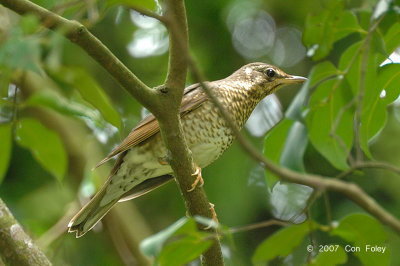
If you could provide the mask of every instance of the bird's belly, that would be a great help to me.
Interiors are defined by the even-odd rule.
[[[201,107],[186,115],[182,120],[183,130],[189,147],[192,152],[193,158],[197,165],[202,168],[206,167],[218,158],[231,144],[233,140],[233,136],[230,129],[226,127],[225,123],[218,113],[216,107],[209,102],[205,102]]]

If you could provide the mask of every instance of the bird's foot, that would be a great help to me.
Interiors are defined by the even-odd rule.
[[[216,212],[215,211],[214,206],[216,206],[212,203],[208,203],[210,204],[210,208],[212,215],[212,220],[214,220],[218,226],[219,223]],[[208,226],[203,229],[206,230],[210,229],[213,225],[214,224],[212,224],[208,225]]]
[[[191,188],[187,190],[187,192],[191,192],[197,187],[198,183],[200,183],[199,187],[202,187],[204,185],[204,181],[202,177],[201,168],[195,163],[194,165],[196,170],[195,171],[192,175],[192,176],[196,176],[196,178],[192,185],[191,184]]]
[[[159,164],[164,165],[168,165],[168,162],[164,159],[160,157],[158,159]]]

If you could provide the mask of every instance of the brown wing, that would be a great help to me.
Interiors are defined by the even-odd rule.
[[[155,134],[160,130],[158,122],[152,113],[145,117],[115,149],[94,167],[96,168],[103,164],[115,156],[122,153],[144,141]],[[208,99],[205,93],[201,88],[200,84],[194,84],[186,88],[185,88],[180,111],[181,117],[197,108],[204,102]]]

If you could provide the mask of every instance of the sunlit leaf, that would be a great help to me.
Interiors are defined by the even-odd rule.
[[[357,42],[345,50],[342,54],[340,58],[339,65],[339,69],[342,71],[347,71],[346,77],[350,85],[354,95],[357,95],[360,85],[360,70],[359,66],[361,65],[361,48],[362,42]]]
[[[307,16],[305,30],[303,36],[303,42],[313,51],[308,54],[315,60],[319,60],[327,56],[333,47],[334,42],[335,42],[354,32],[364,32],[358,23],[356,15],[349,10],[343,11],[344,4],[343,1],[332,1],[325,10],[317,14],[310,14]]]
[[[302,122],[296,121],[291,127],[286,138],[285,144],[281,152],[280,161],[280,165],[281,165],[292,170],[300,172],[304,172],[303,156],[308,143],[308,138],[307,129]]]
[[[315,266],[334,266],[343,264],[347,262],[347,255],[343,247],[339,246],[335,251],[322,252],[318,254],[315,258],[310,264],[310,265]]]
[[[373,14],[373,19],[378,19],[382,14],[386,13],[389,9],[392,1],[384,0],[379,0],[375,7]]]
[[[282,149],[283,150],[288,132],[293,123],[293,121],[289,119],[284,119],[272,130],[267,135],[265,139],[264,145],[264,155],[269,159],[276,163],[279,163]],[[279,179],[278,177],[271,172],[267,171],[266,176],[268,188],[271,189]]]
[[[280,181],[274,186],[270,195],[270,204],[272,208],[272,213],[274,217],[285,221],[289,221],[293,223],[299,223],[303,222],[306,218],[304,211],[306,207],[309,198],[313,190],[313,189],[304,185],[297,184],[291,183],[287,183]]]
[[[313,67],[309,77],[310,83],[310,87],[314,86],[325,79],[329,77],[334,77],[338,74],[338,70],[336,68],[332,63],[328,61],[323,61],[325,62],[320,63]]]
[[[399,39],[400,33],[400,23],[398,22],[396,23],[394,23],[384,36],[384,40],[386,47],[388,53],[391,54],[396,48],[400,46],[400,37]]]
[[[9,163],[11,154],[12,140],[11,135],[11,131],[12,129],[11,124],[0,124],[0,143],[1,141],[0,150],[0,185],[2,181],[3,180],[8,168]]]
[[[317,48],[313,55],[313,60],[318,60],[323,58],[328,55],[332,47],[334,39],[334,33],[335,25],[340,17],[343,11],[343,3],[338,1],[333,1],[331,6],[318,14],[314,15],[309,14],[306,19],[305,26],[305,30],[303,34],[303,42],[309,47],[316,46]]]
[[[382,98],[385,103],[389,104],[396,100],[399,96],[400,92],[400,64],[396,63],[398,64],[387,64],[380,68],[378,75],[378,87],[380,91],[385,90],[386,94],[385,93],[385,97]]]
[[[45,127],[37,120],[27,118],[19,121],[16,128],[16,140],[19,145],[30,150],[34,158],[57,179],[61,181],[65,176],[67,165],[67,155],[62,142],[57,134]]]
[[[188,236],[184,238],[173,242],[165,246],[162,251],[158,260],[161,266],[167,266],[184,265],[189,262],[197,258],[204,252],[212,245],[212,240],[206,240],[200,239],[192,236]]]
[[[263,241],[257,248],[252,258],[253,263],[257,265],[265,265],[265,263],[279,256],[285,257],[291,253],[293,249],[299,245],[305,237],[310,231],[312,225],[308,222],[299,225],[295,225],[281,229]]]
[[[337,24],[336,29],[334,35],[334,41],[335,41],[339,40],[352,33],[362,31],[361,27],[358,23],[356,15],[352,12],[348,10],[347,10],[343,12],[341,17],[338,23]]]
[[[158,254],[161,250],[162,247],[166,240],[172,236],[175,232],[186,224],[189,220],[187,217],[183,217],[165,229],[155,234],[150,236],[143,240],[140,244],[140,249],[144,254],[148,256],[152,256]]]
[[[352,144],[353,138],[353,106],[346,106],[350,102],[352,98],[349,87],[345,81],[340,79],[331,79],[321,84],[314,93],[310,101],[311,108],[307,120],[307,124],[310,140],[314,147],[335,167],[339,169],[344,169],[348,168],[347,159],[348,153]]]
[[[294,120],[303,121],[303,110],[308,101],[310,87],[310,80],[307,80],[302,86],[300,90],[296,95],[287,109],[285,113],[285,117]]]
[[[98,109],[106,121],[119,128],[120,128],[121,124],[121,120],[119,114],[113,106],[108,96],[104,92],[100,86],[84,69],[80,68],[61,68],[56,72],[52,72],[51,74],[53,78],[61,82],[68,84],[78,90],[84,99]]]
[[[384,104],[382,99],[378,96],[373,104],[374,105],[369,106],[368,110],[363,113],[361,119],[360,134],[361,132],[361,146],[366,155],[371,158],[372,156],[369,150],[368,142],[384,127],[387,118],[386,105]]]
[[[195,217],[194,215],[194,220],[200,224],[205,225],[203,226],[209,227],[215,229],[217,229],[220,225],[213,219],[201,216],[196,215]]]
[[[375,31],[372,35],[370,50],[372,48],[374,53],[375,51],[381,55],[378,56],[380,56],[378,60],[381,62],[386,59],[389,55],[387,52],[386,46],[383,38],[379,31]]]
[[[356,214],[352,214],[342,219],[337,227],[332,231],[332,235],[338,236],[353,244],[355,247],[360,247],[360,251],[354,253],[363,263],[365,265],[388,265],[390,258],[390,251],[386,248],[385,253],[373,252],[369,248],[377,246],[384,247],[387,247],[386,242],[387,234],[381,224],[374,218],[365,214],[358,213]]]
[[[50,108],[62,114],[70,116],[74,116],[80,118],[87,118],[94,122],[96,125],[100,125],[102,123],[102,119],[97,111],[79,103],[75,101],[69,100],[62,95],[53,90],[42,90],[33,94],[25,103],[28,106],[38,106]]]
[[[281,120],[283,115],[282,111],[282,107],[277,96],[274,94],[272,94],[263,99],[256,107],[250,116],[245,125],[246,129],[254,136],[259,137],[263,136]]]
[[[400,64],[387,64],[381,68],[379,72],[377,85],[373,91],[370,90],[365,92],[365,100],[361,122],[361,144],[365,153],[370,157],[372,156],[369,151],[368,143],[385,125],[387,113],[386,108],[387,104],[389,104],[399,97],[400,92],[400,88],[398,85],[400,81]]]

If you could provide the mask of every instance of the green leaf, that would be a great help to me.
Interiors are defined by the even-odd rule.
[[[365,92],[365,98],[361,120],[361,145],[367,156],[371,158],[372,156],[369,151],[368,142],[382,130],[385,124],[387,116],[387,111],[386,109],[387,105],[391,103],[399,97],[400,91],[399,83],[400,85],[400,64],[388,64],[380,68],[377,79],[378,81],[376,86],[373,91],[369,90]],[[383,90],[385,92],[385,96],[380,97]]]
[[[0,66],[12,69],[17,69],[30,70],[35,72],[39,75],[43,73],[43,72],[40,66],[41,49],[40,48],[40,41],[38,37],[34,35],[27,36],[23,36],[21,28],[16,28],[11,32],[11,36],[0,46]]]
[[[372,34],[371,45],[370,49],[372,49],[380,54],[379,61],[380,62],[384,61],[389,55],[387,52],[385,43],[383,38],[379,31],[376,31]]]
[[[19,121],[16,128],[16,140],[19,145],[30,150],[36,160],[55,177],[60,181],[64,178],[67,166],[67,155],[62,142],[57,134],[45,127],[39,122],[36,120],[27,118]]]
[[[0,184],[1,184],[7,171],[10,159],[11,153],[12,144],[11,131],[12,129],[11,124],[0,124],[0,138],[1,142],[0,149]]]
[[[335,66],[330,62],[328,61],[323,61],[325,62],[320,63],[313,67],[310,74],[309,78],[310,82],[310,87],[314,87],[316,85],[320,82],[329,77],[335,77],[339,73]]]
[[[399,96],[400,92],[400,64],[396,64],[392,63],[394,64],[387,64],[381,67],[378,74],[378,88],[380,88],[380,90],[384,90],[386,91],[386,95],[382,98],[386,104],[389,104],[396,100]]]
[[[285,144],[287,134],[288,134],[289,130],[293,123],[293,121],[288,119],[284,119],[274,128],[266,135],[264,143],[264,155],[275,163],[279,163],[281,152]],[[276,175],[266,170],[266,179],[269,190],[273,188],[273,187],[279,179]]]
[[[309,132],[309,138],[314,147],[335,167],[342,170],[348,168],[347,159],[348,153],[352,145],[353,137],[353,107],[344,108],[352,99],[349,88],[345,80],[337,78],[323,82],[314,93],[310,101],[310,111],[307,118],[307,125]]]
[[[106,121],[119,128],[121,127],[121,120],[119,114],[116,110],[112,105],[110,100],[98,83],[82,68],[74,68],[70,67],[68,68],[61,68],[56,72],[51,73],[52,77],[58,81],[66,83],[78,90],[84,99],[98,109]]]
[[[385,242],[387,238],[387,234],[381,224],[374,218],[365,214],[358,213],[347,216],[340,221],[339,226],[332,231],[331,234],[338,236],[353,244],[355,247],[359,247],[360,251],[354,253],[361,261],[364,265],[389,265],[390,256],[390,252],[386,247],[385,253],[371,252],[371,250],[367,250],[368,247],[378,246],[387,247]]]
[[[295,223],[299,223],[303,222],[306,218],[304,211],[306,207],[309,197],[313,190],[313,189],[307,186],[298,184],[278,182],[273,188],[270,197],[270,204],[272,208],[272,212],[273,216],[281,220],[288,221]]]
[[[128,7],[131,6],[139,7],[148,9],[153,10],[155,10],[157,6],[156,0],[107,0],[107,4],[110,6],[117,5],[124,5]]]
[[[285,113],[285,117],[294,120],[303,121],[303,114],[302,114],[304,106],[307,104],[308,100],[309,93],[310,87],[310,80],[307,80],[303,85],[300,90],[292,101],[287,110]]]
[[[184,265],[197,258],[209,248],[212,244],[212,240],[203,240],[192,236],[188,236],[184,238],[176,241],[165,246],[162,251],[159,258],[159,262],[161,266],[167,266]]]
[[[27,35],[32,34],[39,28],[40,24],[40,23],[37,17],[31,14],[27,14],[29,15],[22,16],[20,22],[20,26],[23,32],[23,33]]]
[[[398,22],[394,24],[393,24],[389,30],[387,32],[384,37],[384,41],[386,46],[387,52],[390,54],[398,47],[400,46],[400,37],[399,39],[400,33],[400,23]]]
[[[78,118],[87,118],[94,122],[96,126],[100,126],[103,122],[100,115],[97,110],[91,108],[75,101],[66,99],[63,95],[53,90],[42,90],[33,94],[25,103],[26,106],[38,106],[50,108],[64,115],[77,117]]]
[[[332,266],[339,265],[343,264],[347,262],[347,255],[343,247],[339,246],[337,250],[333,252],[329,251],[327,252],[323,252],[319,253],[311,263],[310,265],[315,266]]]
[[[339,63],[339,69],[344,72],[344,71],[348,71],[346,77],[350,85],[354,95],[356,95],[358,92],[360,84],[360,75],[359,70],[360,72],[361,58],[361,42],[356,42],[358,43],[353,44],[342,53]]]
[[[186,217],[183,217],[165,229],[153,235],[148,237],[141,242],[140,245],[140,249],[145,255],[150,256],[158,254],[166,240],[172,236],[176,231],[184,226],[190,220]]]
[[[358,23],[356,15],[352,12],[348,10],[347,10],[343,12],[341,17],[338,23],[337,24],[334,36],[334,41],[340,40],[341,39],[352,33],[357,32],[362,32],[367,33],[363,31]]]
[[[334,26],[335,22],[341,15],[343,11],[343,3],[338,1],[334,1],[330,8],[328,8],[321,12],[317,15],[313,15],[309,14],[306,19],[305,26],[305,30],[303,34],[303,41],[307,47],[311,47],[316,46],[313,56],[312,54],[314,60],[318,60],[323,58],[328,55],[332,47],[334,34]]]
[[[252,258],[253,263],[258,265],[259,264],[265,265],[265,263],[279,256],[285,257],[291,253],[293,249],[297,247],[301,243],[304,238],[310,231],[312,225],[309,221],[299,225],[295,225],[281,229],[263,241],[257,248]]]
[[[304,172],[304,166],[303,159],[304,153],[308,143],[308,138],[307,129],[302,122],[296,121],[291,127],[287,135],[286,141],[284,146],[281,152],[280,161],[280,165],[281,165],[292,170],[300,172]]]
[[[303,41],[308,48],[309,48],[308,55],[313,57],[313,60],[319,60],[327,56],[333,47],[333,43],[354,32],[364,32],[361,28],[357,20],[357,18],[350,10],[343,11],[344,3],[343,1],[332,1],[328,7],[316,15],[309,14],[306,19],[305,30],[303,36]]]

